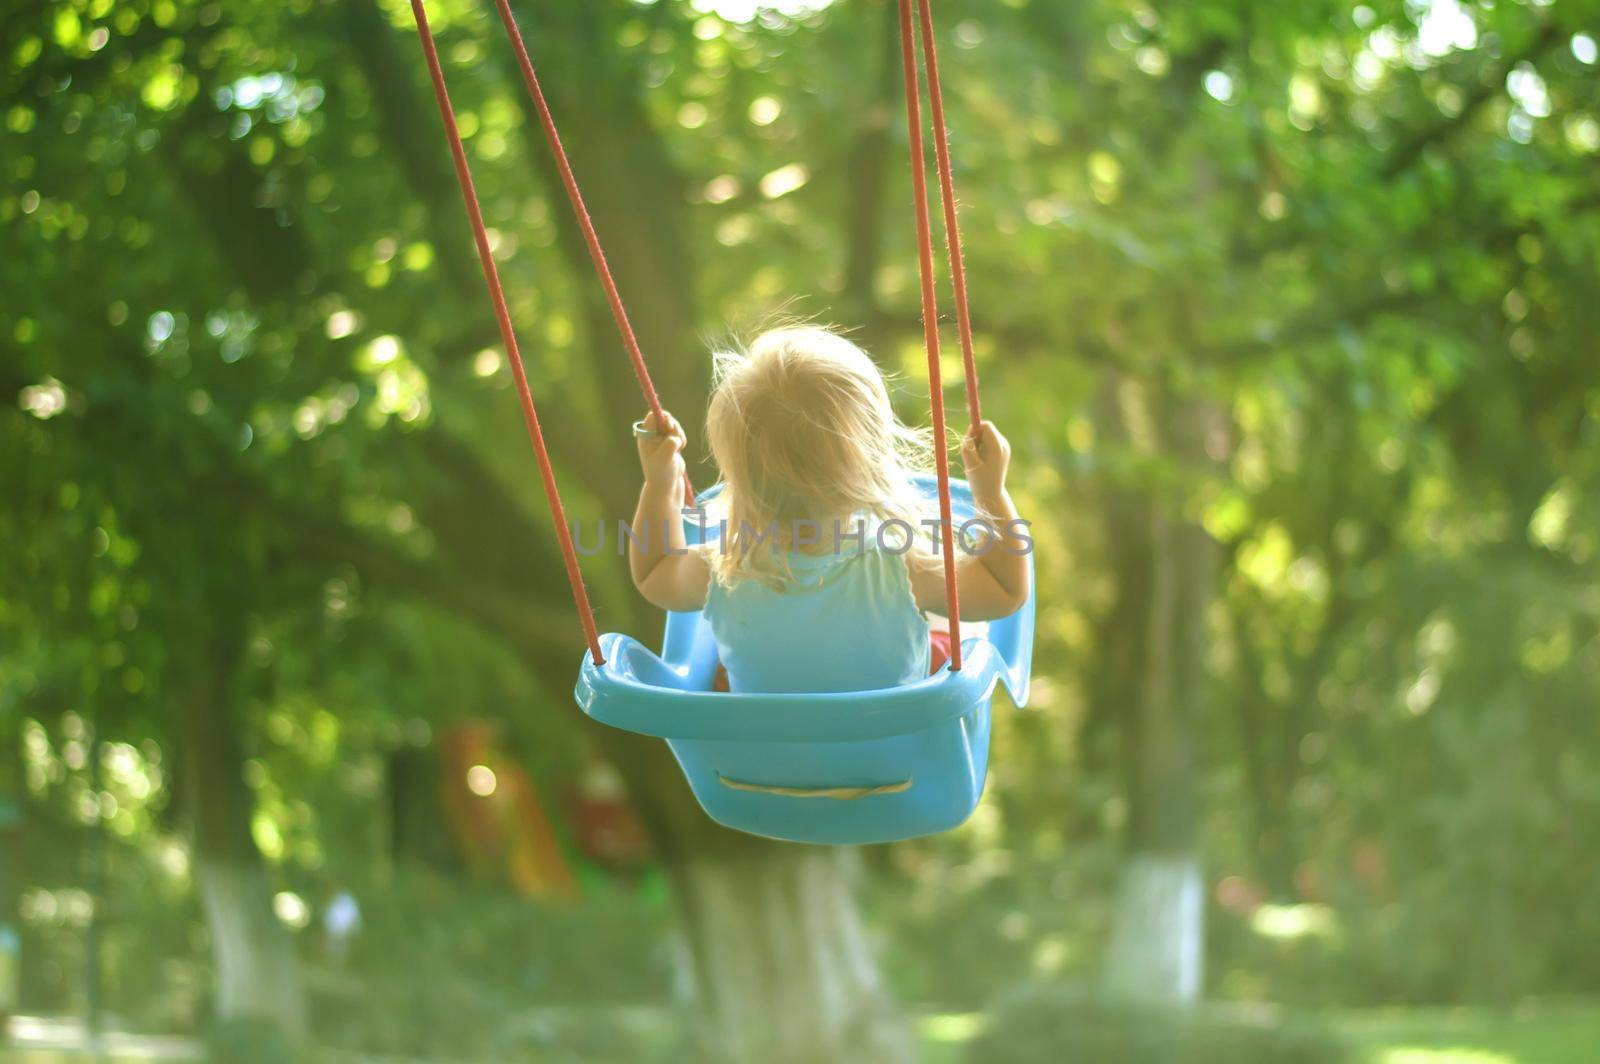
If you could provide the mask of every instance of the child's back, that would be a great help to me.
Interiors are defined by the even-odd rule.
[[[765,333],[742,355],[721,357],[706,426],[724,484],[713,518],[725,521],[722,543],[702,551],[682,552],[682,431],[670,416],[638,441],[645,479],[629,561],[636,584],[650,602],[671,610],[705,610],[733,691],[861,691],[904,683],[928,674],[929,634],[923,611],[944,612],[944,580],[940,560],[911,546],[922,516],[909,478],[927,463],[928,440],[896,419],[881,375],[870,359],[851,342],[821,328],[786,328]],[[963,446],[976,503],[1003,528],[1002,544],[957,562],[963,619],[981,620],[1011,613],[1026,596],[1027,569],[1008,523],[1018,519],[1003,484],[1010,449],[992,425],[985,423]]]
[[[900,685],[928,675],[930,630],[913,596],[905,559],[878,546],[870,529],[860,550],[847,541],[840,553],[808,554],[787,551],[782,559],[792,576],[781,590],[750,578],[728,586],[713,580],[704,609],[732,690],[767,692],[830,692],[873,689]]]

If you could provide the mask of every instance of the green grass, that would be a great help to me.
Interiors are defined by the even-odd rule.
[[[1600,1059],[1600,1006],[1508,1010],[1502,1013],[1483,1009],[1416,1009],[1370,1010],[1337,1014],[1334,1021],[1362,1048],[1361,1064],[1589,1064]]]
[[[1480,1008],[1398,1009],[1353,1010],[1331,1014],[1328,1018],[1357,1048],[1356,1064],[1595,1064],[1600,1061],[1600,1005],[1510,1010],[1502,1013]],[[973,1013],[925,1016],[919,1025],[924,1047],[924,1064],[955,1064],[963,1058],[963,1044],[981,1029],[982,1017]]]
[[[1478,1008],[1348,1010],[1330,1014],[1327,1018],[1346,1034],[1358,1049],[1357,1064],[1593,1064],[1600,1059],[1600,1004],[1581,1006],[1523,1008],[1501,1012]],[[982,1028],[983,1016],[969,1013],[924,1016],[918,1023],[924,1047],[923,1064],[956,1064],[963,1059],[965,1043]],[[0,1064],[76,1064],[93,1058],[79,1051],[0,1049]],[[152,1060],[151,1054],[124,1055],[113,1053],[103,1058],[109,1064]]]

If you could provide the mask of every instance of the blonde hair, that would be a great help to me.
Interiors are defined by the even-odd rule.
[[[749,577],[781,589],[791,577],[787,566],[773,548],[790,546],[790,533],[797,521],[852,522],[858,516],[916,522],[920,507],[909,477],[928,468],[931,452],[929,433],[905,426],[894,413],[883,374],[862,349],[836,332],[817,326],[784,326],[763,332],[743,350],[715,355],[715,382],[707,417],[707,435],[724,484],[719,509],[727,521],[727,546],[710,554],[714,576],[727,587]],[[832,528],[824,528],[823,543],[831,541]],[[762,535],[776,525],[778,537]]]

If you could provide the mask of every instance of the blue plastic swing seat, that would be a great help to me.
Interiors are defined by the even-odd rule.
[[[605,663],[597,668],[586,654],[576,687],[576,701],[588,716],[610,726],[667,740],[703,810],[715,821],[732,829],[783,840],[821,844],[867,844],[905,839],[955,828],[971,815],[983,793],[988,765],[991,702],[996,684],[1003,683],[1017,707],[1027,703],[1035,616],[1030,555],[1030,594],[1020,611],[988,624],[986,634],[962,640],[962,670],[953,673],[947,664],[927,679],[898,687],[849,693],[781,694],[712,692],[718,657],[711,631],[701,612],[668,613],[663,651],[659,656],[631,638],[613,633],[600,638]],[[976,513],[966,482],[951,481],[956,526]],[[715,539],[717,529],[688,524],[690,543]],[[937,498],[933,477],[918,477],[914,484],[927,499]]]

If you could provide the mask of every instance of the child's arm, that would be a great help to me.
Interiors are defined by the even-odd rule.
[[[644,598],[657,607],[679,612],[699,610],[704,606],[709,589],[710,567],[703,554],[688,551],[681,514],[685,468],[681,453],[686,441],[682,428],[668,413],[664,432],[653,413],[645,419],[645,427],[657,435],[636,437],[644,481],[632,526],[633,535],[629,545],[630,572],[636,587]]]
[[[958,540],[956,551],[957,588],[963,621],[983,621],[1002,618],[1021,608],[1029,594],[1029,574],[1026,557],[1033,545],[1004,484],[1010,460],[1010,445],[991,422],[985,421],[962,442],[962,454],[974,500],[981,514],[994,523],[1000,538],[982,554],[964,553]],[[918,608],[945,615],[948,611],[943,567],[936,559],[933,565],[914,565],[910,568],[913,592]]]

